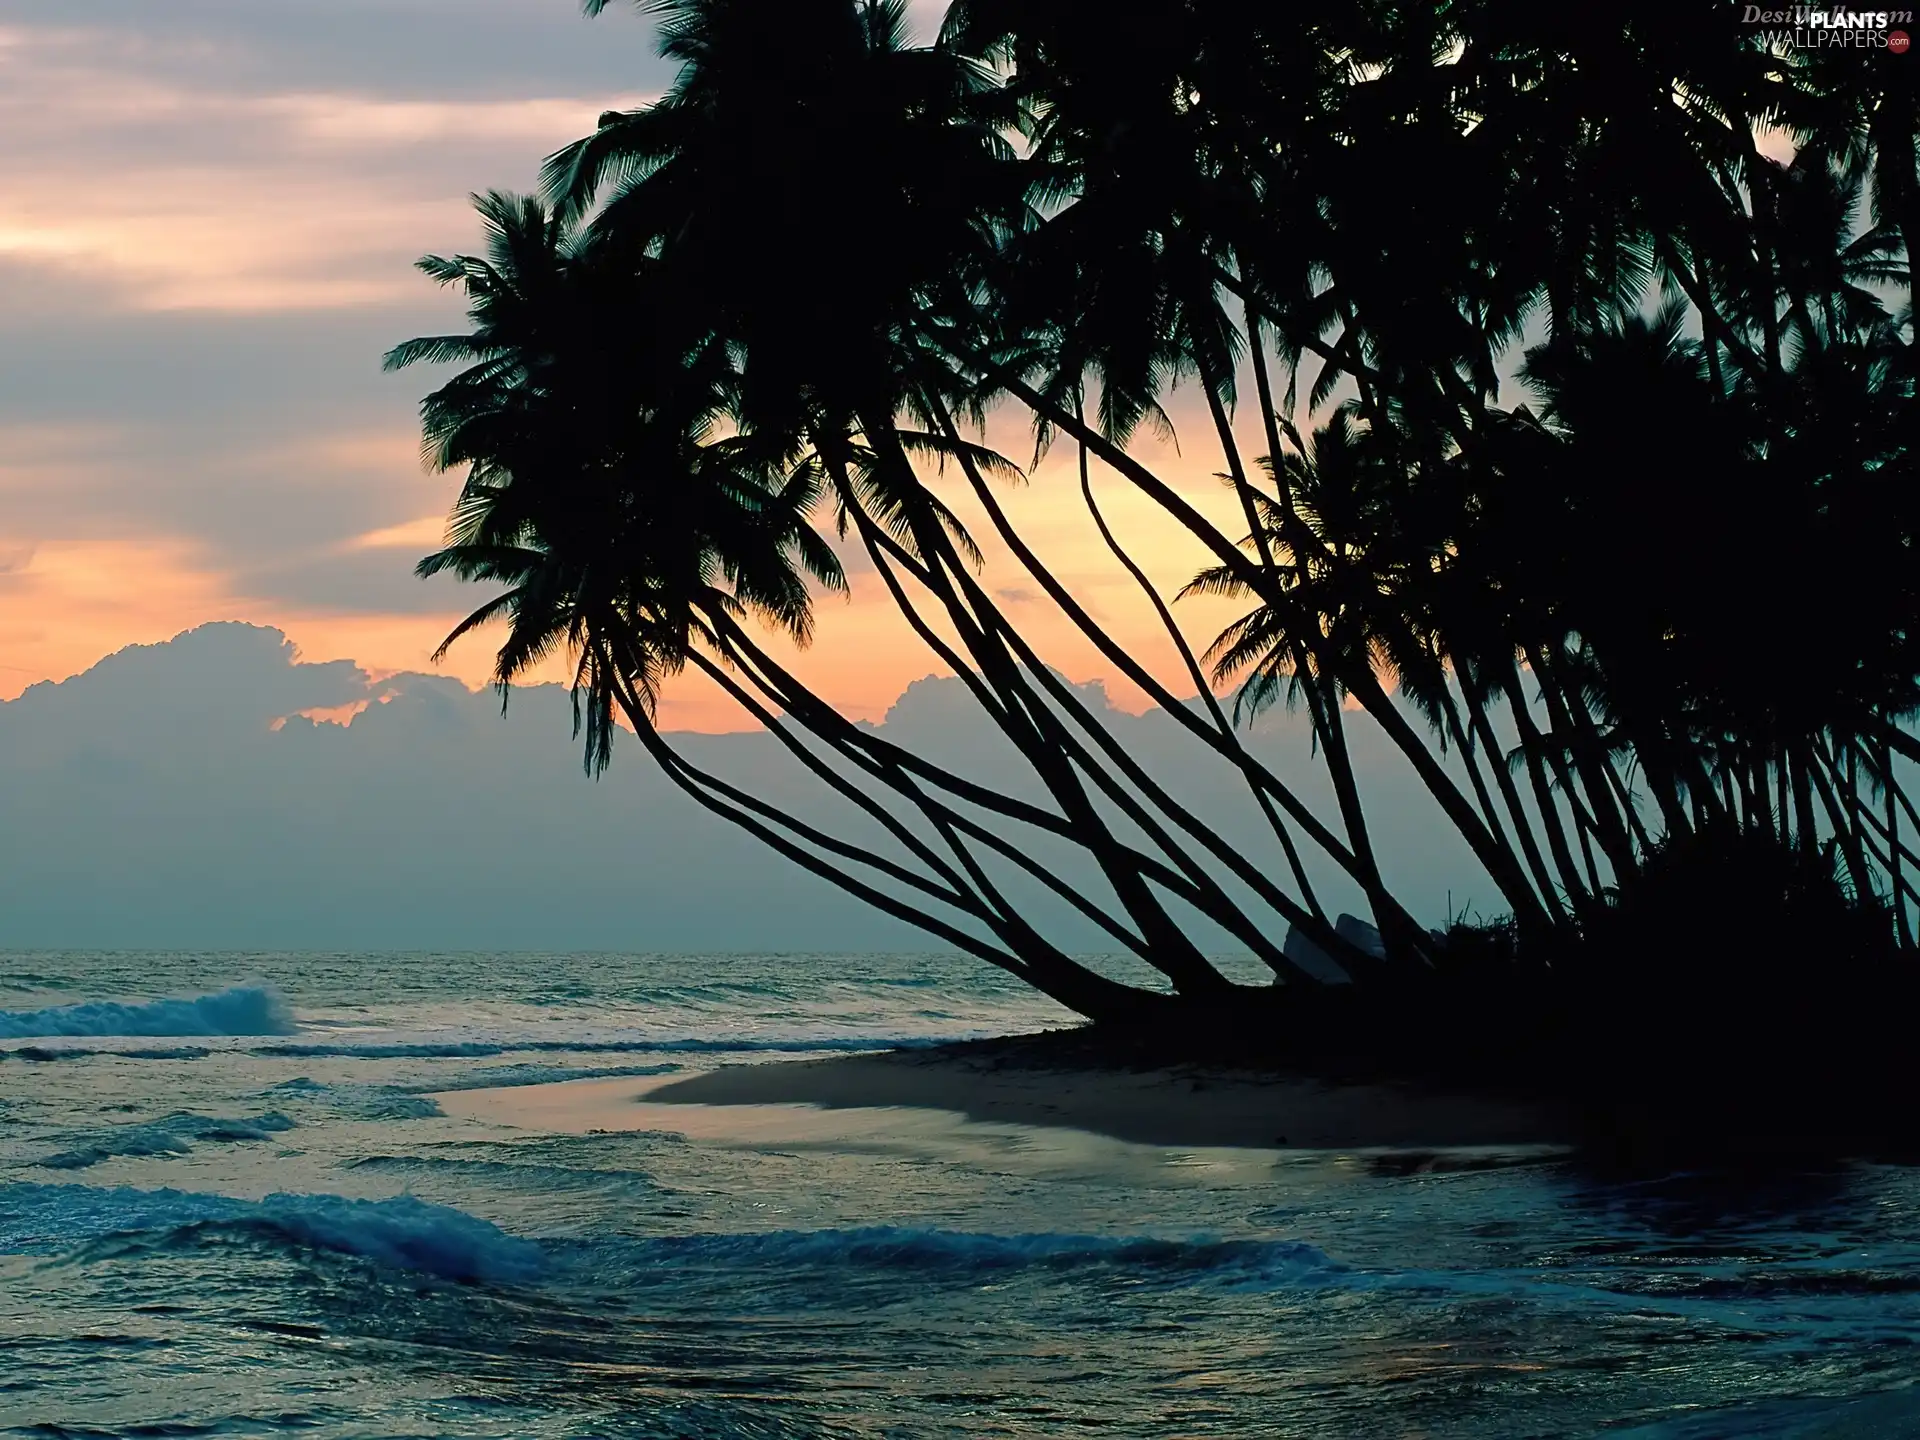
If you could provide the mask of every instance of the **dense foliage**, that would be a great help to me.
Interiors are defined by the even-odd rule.
[[[408,342],[388,359],[465,362],[424,404],[433,459],[469,473],[443,550],[421,564],[505,587],[462,628],[503,617],[502,686],[556,650],[573,654],[590,755],[604,764],[617,713],[686,792],[820,875],[1102,1018],[1163,1004],[1069,959],[1006,895],[1010,876],[1046,887],[1202,1006],[1230,996],[1181,917],[1202,914],[1272,965],[1282,996],[1325,986],[1283,937],[1298,930],[1372,995],[1425,986],[1465,963],[1398,903],[1378,869],[1346,735],[1355,706],[1389,737],[1504,897],[1519,964],[1567,965],[1578,937],[1615,933],[1651,854],[1790,852],[1893,949],[1913,950],[1919,818],[1900,778],[1920,757],[1920,486],[1914,484],[1914,329],[1907,257],[1920,220],[1913,60],[1889,51],[1799,52],[1712,0],[1601,9],[1491,0],[1248,6],[1216,0],[957,0],[935,44],[909,44],[900,0],[648,0],[679,76],[669,93],[548,159],[542,198],[486,197],[487,255],[422,263],[471,299],[471,333]],[[815,587],[845,584],[827,526],[877,571],[916,630],[1028,763],[1032,787],[995,791],[849,722],[781,665],[760,627],[811,637]],[[1214,757],[1235,767],[1272,825],[1271,857],[1230,846],[1136,765],[978,579],[977,542],[1014,555],[1053,605]],[[995,492],[1012,465],[980,442],[985,415],[1012,411],[1079,456],[1084,502],[1155,608],[1202,699],[1188,704],[1106,632],[1009,519]],[[658,687],[688,667],[710,676],[867,819],[868,839],[828,833],[690,763],[654,725]],[[1242,616],[1206,644],[1107,529],[1086,478],[1093,465],[1133,486],[1213,556],[1187,589],[1238,600]],[[1241,524],[1221,529],[1141,456],[1176,382],[1200,397]],[[1324,813],[1247,753],[1238,719],[1282,698],[1310,714],[1334,802]],[[1329,858],[1366,894],[1381,943],[1330,923],[1302,856]],[[1035,857],[1023,834],[1078,848],[1100,879],[1082,886]],[[992,534],[970,534],[929,475],[936,465],[986,517]]]

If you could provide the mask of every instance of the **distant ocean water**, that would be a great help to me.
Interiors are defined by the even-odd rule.
[[[109,1437],[309,1433],[340,1437],[1325,1436],[1920,1436],[1920,1182],[1911,1171],[1863,1165],[1775,1176],[1595,1176],[1563,1162],[1167,1151],[1007,1127],[954,1127],[855,1142],[702,1140],[672,1131],[556,1136],[446,1117],[430,1094],[478,1086],[688,1072],[713,1065],[1035,1029],[1065,1018],[1046,1001],[970,962],[926,957],[0,954],[0,1435]]]

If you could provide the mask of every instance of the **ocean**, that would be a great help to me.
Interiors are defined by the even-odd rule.
[[[1067,1019],[1047,1001],[972,962],[928,956],[0,954],[0,1436],[596,1437],[1275,1436],[1920,1436],[1920,1180],[1912,1170],[1863,1164],[1771,1175],[1599,1175],[1562,1156],[1160,1150],[1072,1132],[950,1122],[730,1137],[721,1126],[564,1136],[447,1115],[433,1093],[581,1078],[689,1074],[716,1065],[1032,1030]]]

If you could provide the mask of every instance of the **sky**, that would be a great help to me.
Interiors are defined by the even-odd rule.
[[[923,943],[698,815],[635,755],[597,786],[582,778],[562,692],[537,685],[501,718],[485,631],[434,664],[440,638],[486,595],[451,578],[416,580],[413,562],[435,546],[460,478],[422,468],[416,411],[432,373],[382,374],[379,359],[399,339],[461,327],[460,304],[412,268],[418,255],[477,248],[472,191],[532,187],[541,158],[590,129],[602,110],[644,105],[672,81],[646,20],[621,4],[590,21],[562,0],[0,0],[0,816],[0,945],[414,945],[879,948]],[[821,597],[817,643],[788,663],[847,714],[962,753],[983,728],[858,555],[845,551],[852,595]],[[1181,696],[1193,689],[1134,582],[1110,557],[1081,502],[1073,455],[1060,449],[1000,496],[1016,524],[1088,611]],[[1492,897],[1378,736],[1357,741],[1356,761],[1379,800],[1376,834],[1416,913],[1434,923]],[[1147,706],[996,545],[987,542],[983,582],[1052,665],[1112,706],[1113,724],[1178,770],[1191,763]],[[1242,529],[1198,398],[1177,389],[1167,401],[1175,438],[1142,438],[1135,452],[1230,535]],[[714,689],[684,676],[665,692],[663,729],[706,733],[721,772],[788,794],[768,763],[772,742]],[[1094,481],[1106,519],[1167,595],[1209,558],[1154,505],[1096,465]],[[1204,644],[1232,614],[1227,601],[1178,602],[1188,636]],[[1273,718],[1274,764],[1315,764],[1293,717]],[[987,440],[1025,462],[1031,442],[1019,415],[998,416]],[[972,499],[934,480],[984,543],[989,527]],[[727,884],[749,866],[766,904],[742,910]],[[945,0],[915,0],[914,23],[930,35]]]
[[[947,948],[771,855],[753,838],[697,808],[624,736],[604,777],[585,775],[565,693],[553,685],[518,690],[507,707],[447,676],[408,673],[378,678],[345,661],[302,661],[278,629],[214,623],[159,645],[130,647],[62,682],[40,682],[0,709],[0,949],[296,950],[922,951]],[[1387,741],[1360,720],[1351,732],[1384,871],[1414,912],[1434,925],[1467,908],[1499,909],[1465,846],[1432,819],[1431,805],[1406,767],[1386,763]],[[1280,872],[1285,862],[1235,771],[1203,753],[1166,716],[1110,710],[1097,686],[1081,694],[1141,763],[1242,853]],[[978,780],[1022,794],[1034,781],[955,679],[912,683],[883,716],[883,735]],[[813,824],[854,839],[877,832],[804,772],[763,732],[678,737],[688,758]],[[1278,712],[1250,743],[1330,821],[1334,811],[1305,717]],[[1072,951],[1111,951],[1113,943],[1032,883],[1004,872],[999,879],[1029,920]],[[1104,893],[1084,859],[1028,835],[1028,851],[1096,896]],[[1363,910],[1359,893],[1316,859],[1316,884],[1330,910]],[[1244,949],[1196,916],[1183,916],[1199,944],[1215,954]]]
[[[562,691],[535,685],[501,717],[484,631],[436,667],[430,653],[483,592],[412,576],[460,482],[422,469],[416,411],[432,373],[381,374],[380,356],[401,338],[459,328],[460,304],[412,268],[418,255],[477,248],[472,191],[532,187],[541,158],[590,129],[603,109],[644,105],[672,80],[645,19],[618,5],[593,21],[558,0],[0,0],[0,816],[0,946],[885,948],[926,943],[706,819],[632,754],[600,785],[582,777]],[[789,662],[844,712],[963,754],[983,730],[956,685],[903,623],[876,575],[849,552],[850,597],[822,597],[817,644]],[[1056,452],[1001,501],[1085,607],[1182,694],[1192,693],[1148,606],[1106,551],[1081,502],[1072,455]],[[1164,740],[1144,701],[1039,595],[1035,581],[991,543],[983,580],[1054,666],[1113,706],[1114,722],[1151,751]],[[715,690],[684,679],[665,694],[663,728],[699,732],[723,774],[801,800],[771,765],[771,742]],[[1170,591],[1207,558],[1114,475],[1095,471],[1101,506],[1130,551]],[[1213,473],[1205,412],[1177,393],[1169,404],[1179,438],[1139,447],[1175,487],[1234,529],[1233,500]],[[987,438],[1023,461],[1031,441],[1019,417],[1000,417]],[[1228,616],[1217,603],[1181,609],[1201,639]],[[1408,863],[1426,875],[1430,833],[1408,828]],[[976,506],[937,480],[980,536],[989,528]],[[930,35],[944,0],[918,0],[913,21]],[[760,906],[732,903],[739,874],[752,873]]]
[[[415,408],[431,374],[381,375],[379,356],[399,339],[458,326],[459,304],[410,267],[416,256],[475,248],[480,234],[466,197],[486,187],[531,188],[540,158],[589,129],[602,109],[643,104],[671,81],[644,17],[618,5],[589,22],[569,0],[149,0],[0,0],[0,699],[78,672],[124,645],[156,642],[211,620],[277,625],[309,660],[351,659],[375,674],[421,669],[450,624],[482,597],[453,580],[417,581],[411,564],[435,544],[458,479],[421,469]],[[852,598],[823,600],[819,642],[798,668],[852,715],[876,719],[910,681],[939,668],[895,615],[876,576],[854,566]],[[1061,454],[1007,498],[1018,519],[1094,611],[1171,675],[1173,656],[1154,652],[1151,617],[1100,547]],[[1176,584],[1203,558],[1107,476],[1102,503],[1152,572]],[[1030,580],[995,556],[988,582],[1076,680],[1112,670],[1047,615]],[[717,731],[750,725],[718,695],[689,681],[668,692],[667,725]],[[1222,501],[1209,464],[1161,450],[1172,476],[1208,508]],[[457,649],[442,671],[476,686],[486,677],[491,650],[482,637]],[[991,438],[1024,460],[1027,435],[1010,419]],[[941,8],[929,0],[914,11],[924,34]],[[1198,632],[1225,612],[1191,611]]]

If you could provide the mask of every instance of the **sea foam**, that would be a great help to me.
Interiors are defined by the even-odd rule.
[[[405,1196],[375,1201],[320,1194],[272,1194],[257,1202],[220,1195],[171,1190],[16,1183],[0,1187],[0,1252],[54,1255],[88,1245],[114,1243],[116,1255],[159,1253],[186,1248],[207,1231],[241,1235],[268,1242],[357,1256],[385,1266],[425,1272],[451,1280],[517,1282],[536,1278],[547,1266],[540,1247],[465,1212]]]
[[[94,1001],[29,1011],[0,1011],[0,1039],[81,1036],[259,1036],[290,1035],[298,1032],[289,1007],[278,993],[266,987],[242,986],[199,997],[157,1000],[140,1004]]]

